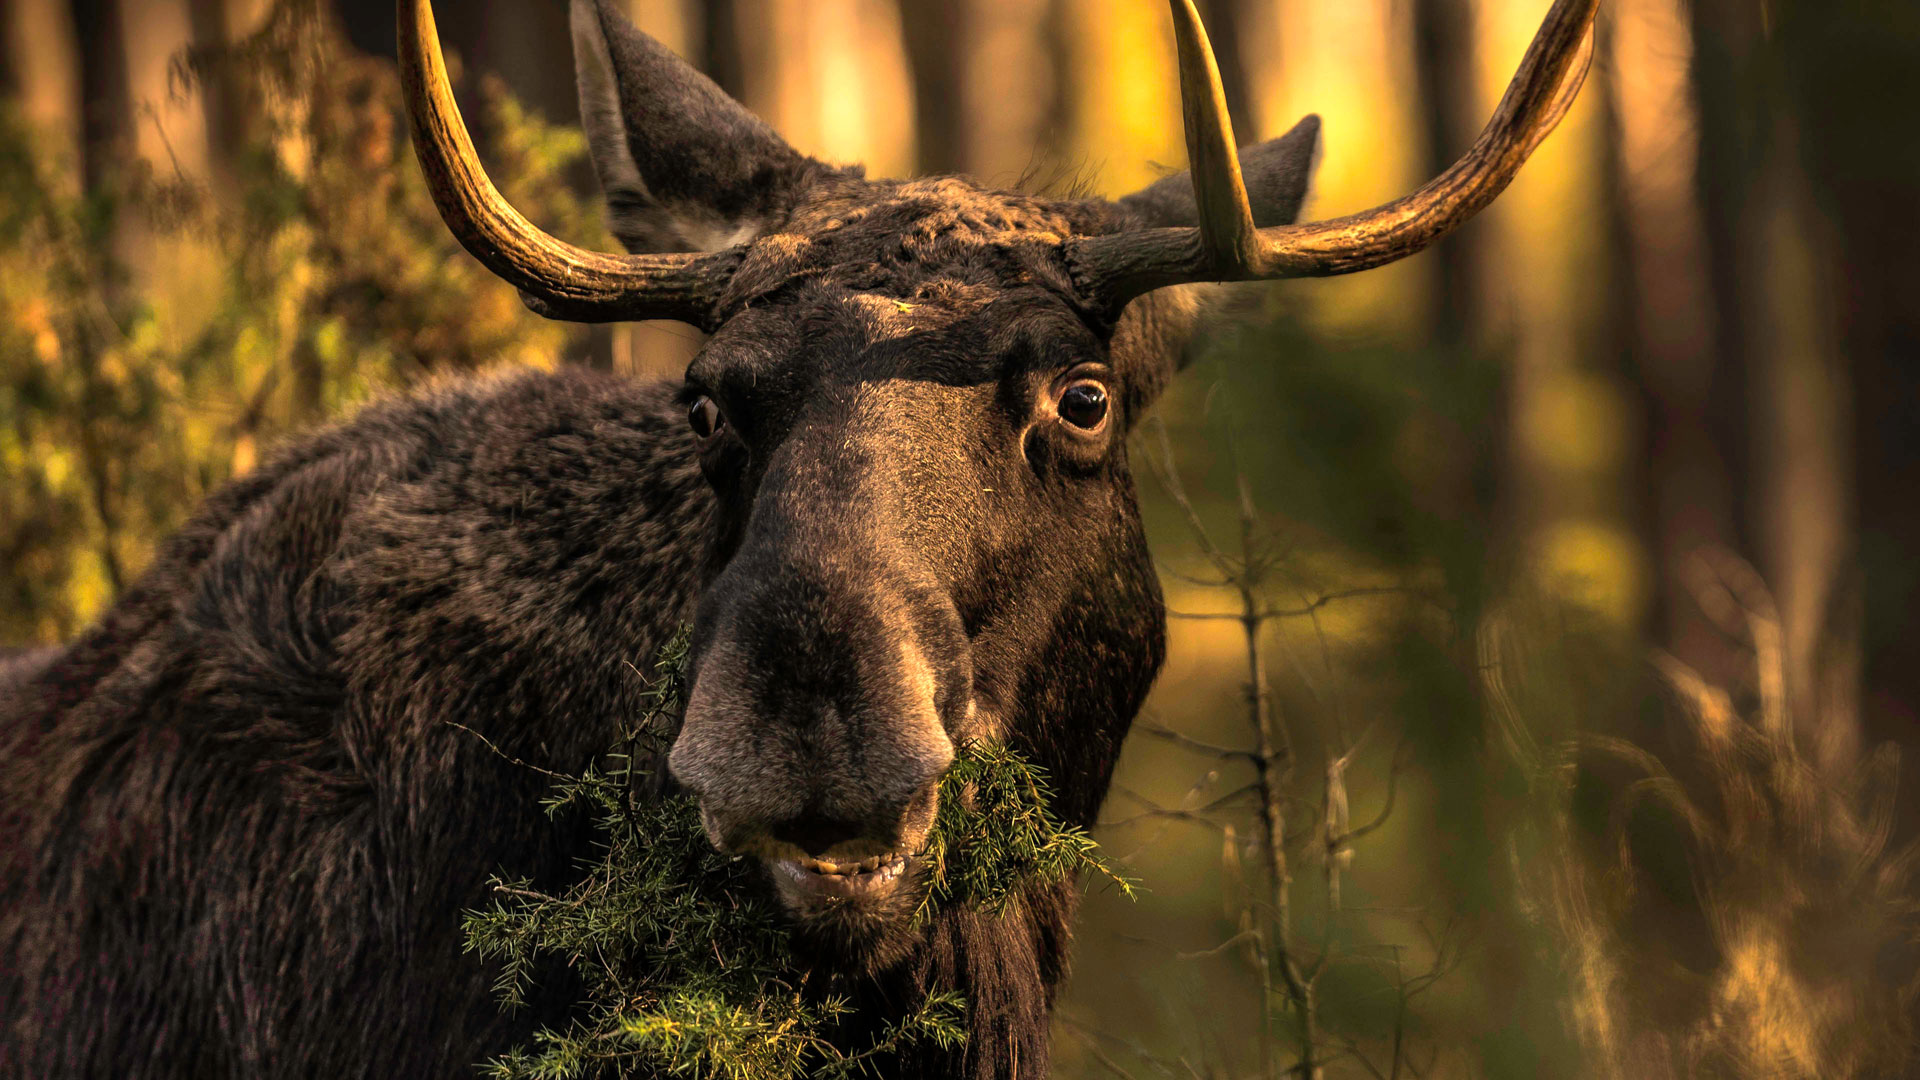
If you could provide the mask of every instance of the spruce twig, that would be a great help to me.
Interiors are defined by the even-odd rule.
[[[852,1008],[843,998],[804,993],[808,977],[791,964],[787,928],[758,885],[752,863],[720,854],[707,842],[693,798],[638,798],[636,777],[660,767],[684,702],[687,635],[685,629],[663,648],[650,676],[643,674],[643,713],[602,767],[559,779],[544,804],[550,814],[573,806],[590,810],[605,838],[603,855],[571,889],[554,897],[521,880],[494,879],[494,906],[464,916],[468,950],[502,964],[495,990],[506,1008],[524,1004],[542,959],[559,959],[579,974],[587,990],[577,1020],[563,1031],[541,1030],[530,1043],[484,1066],[495,1080],[557,1080],[594,1076],[667,1075],[752,1080],[867,1075],[884,1059],[919,1044],[948,1050],[965,1043],[965,1000],[956,992],[934,992],[860,1048],[841,1047],[831,1036]],[[1090,836],[1053,818],[1046,778],[1040,770],[1003,745],[975,742],[963,745],[941,787],[941,806],[927,852],[932,882],[916,920],[955,904],[1002,912],[1026,887],[1086,872],[1107,878],[1131,896],[1133,884],[1107,867]]]

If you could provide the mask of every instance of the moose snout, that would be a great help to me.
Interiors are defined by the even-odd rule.
[[[876,643],[873,651],[796,671],[776,657],[730,639],[709,646],[696,671],[681,731],[667,760],[674,778],[698,798],[709,839],[723,851],[774,858],[804,857],[842,862],[915,852],[923,846],[938,808],[937,787],[956,753],[937,706],[932,667],[912,641]]]
[[[793,727],[812,726],[816,731],[767,732],[765,727],[782,721],[738,722],[727,709],[698,709],[690,702],[685,725],[668,758],[674,778],[697,797],[709,841],[725,852],[773,857],[801,856],[857,861],[891,853],[917,851],[924,843],[938,808],[937,785],[954,758],[954,745],[939,726],[913,721],[885,733],[871,733],[854,741],[852,729],[867,725],[837,723],[833,717],[803,719]]]
[[[667,764],[675,779],[698,796],[709,839],[727,852],[842,866],[911,855],[923,848],[937,809],[937,786],[956,756],[949,728],[959,731],[973,699],[971,644],[947,583],[897,531],[900,516],[881,495],[818,502],[822,493],[838,492],[859,471],[847,462],[825,462],[808,446],[787,449],[769,465],[748,531],[734,557],[705,593],[696,619],[687,707]]]

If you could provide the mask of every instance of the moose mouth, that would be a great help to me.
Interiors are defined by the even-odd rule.
[[[891,852],[859,861],[837,862],[806,857],[768,860],[783,899],[792,907],[815,910],[848,902],[880,898],[892,894],[907,876],[912,861],[904,852]]]
[[[872,974],[896,964],[909,955],[917,939],[913,918],[924,894],[923,860],[902,849],[858,861],[835,861],[788,854],[762,857],[778,901],[796,934],[792,943],[803,963],[842,973]]]

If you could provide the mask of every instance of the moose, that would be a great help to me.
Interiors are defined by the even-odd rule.
[[[539,231],[507,204],[481,168],[448,85],[429,0],[400,2],[400,60],[418,160],[446,223],[465,248],[548,317],[582,321],[677,319],[711,335],[677,383],[563,369],[446,383],[299,439],[214,494],[98,623],[70,645],[0,664],[0,1075],[26,1077],[455,1077],[567,1013],[564,992],[505,1015],[489,998],[494,971],[462,951],[459,912],[482,905],[498,868],[562,888],[594,841],[590,829],[536,812],[547,781],[508,758],[578,773],[644,705],[635,668],[690,621],[689,693],[666,771],[697,800],[710,842],[761,866],[767,895],[791,921],[801,962],[855,987],[852,1026],[876,1030],[931,989],[964,993],[969,1037],[961,1049],[907,1049],[882,1074],[984,1078],[1046,1076],[1050,1002],[1067,964],[1076,885],[1037,883],[997,918],[963,907],[914,923],[938,781],[964,739],[999,739],[1047,770],[1061,820],[1090,825],[1164,649],[1164,613],[1128,467],[1125,436],[1172,378],[1210,283],[1352,273],[1414,254],[1493,201],[1574,100],[1589,62],[1596,0],[1556,0],[1490,124],[1461,160],[1415,194],[1355,216],[1296,225],[1320,146],[1317,117],[1272,141],[1237,149],[1211,50],[1192,0],[1172,0],[1191,169],[1117,201],[990,190],[959,176],[884,181],[806,157],[603,0],[571,0],[581,114],[623,256],[582,250]]]

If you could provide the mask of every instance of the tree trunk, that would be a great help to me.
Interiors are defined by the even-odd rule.
[[[1711,394],[1717,359],[1712,313],[1715,309],[1700,209],[1695,202],[1698,126],[1688,63],[1693,47],[1680,0],[1620,0],[1603,29],[1602,62],[1610,131],[1608,202],[1614,269],[1609,348],[1623,358],[1626,377],[1640,392],[1640,518],[1653,569],[1650,621],[1656,641],[1716,685],[1730,685],[1747,666],[1742,652],[1706,617],[1693,596],[1691,565],[1704,548],[1738,549],[1730,480],[1709,419],[1715,407]]]
[[[1752,348],[1743,302],[1753,295],[1751,251],[1744,232],[1750,213],[1751,165],[1760,155],[1753,69],[1760,35],[1759,7],[1738,0],[1692,0],[1692,84],[1699,127],[1695,196],[1701,219],[1712,308],[1709,329],[1716,359],[1706,376],[1704,424],[1724,465],[1736,549],[1749,550],[1751,460],[1748,409]]]
[[[1220,71],[1230,116],[1234,122],[1237,139],[1242,145],[1256,141],[1257,133],[1253,128],[1252,92],[1243,44],[1248,21],[1243,10],[1248,0],[1199,0],[1198,7],[1209,35]]]
[[[1413,49],[1421,135],[1424,141],[1426,176],[1439,175],[1472,143],[1481,122],[1476,105],[1475,22],[1471,0],[1415,0],[1413,7]],[[1439,343],[1450,348],[1485,346],[1480,317],[1486,302],[1479,278],[1480,271],[1474,232],[1469,228],[1438,244],[1433,257],[1437,280],[1431,294],[1430,322]]]
[[[1774,11],[1731,0],[1694,0],[1694,84],[1700,119],[1699,205],[1704,219],[1719,359],[1709,383],[1707,422],[1730,465],[1734,521],[1778,601],[1786,651],[1788,694],[1801,734],[1822,764],[1839,772],[1850,768],[1860,743],[1855,667],[1861,626],[1848,601],[1855,544],[1848,379],[1836,341],[1836,307],[1829,293],[1837,274],[1876,282],[1893,279],[1900,267],[1833,259],[1822,241],[1806,182],[1800,139],[1821,136],[1836,116],[1858,116],[1891,107],[1885,83],[1830,101],[1797,101],[1791,76],[1796,64],[1833,41],[1835,19],[1812,14],[1792,33],[1769,23]],[[1866,161],[1878,160],[1889,142],[1876,130],[1860,148]],[[1869,232],[1900,236],[1898,210],[1875,219]],[[1879,362],[1873,346],[1851,350],[1855,362],[1867,367]],[[1912,514],[1910,492],[1899,498],[1896,517]]]
[[[1920,97],[1920,11],[1911,4],[1853,5],[1842,14],[1809,0],[1777,4],[1770,38],[1798,145],[1783,149],[1783,168],[1805,177],[1817,210],[1802,221],[1829,225],[1812,235],[1833,248],[1825,270],[1810,285],[1827,291],[1854,416],[1846,452],[1855,495],[1860,542],[1856,566],[1863,606],[1863,732],[1868,740],[1896,739],[1907,745],[1910,763],[1920,730],[1920,574],[1913,570],[1920,547],[1920,336],[1920,202],[1920,143],[1911,137],[1911,107]],[[1907,836],[1920,835],[1920,793],[1912,783],[1901,784]]]
[[[80,136],[79,58],[71,10],[65,0],[5,0],[0,5],[0,34],[5,34],[0,77],[5,79],[4,94],[20,102],[26,121],[70,160],[78,153]]]
[[[80,53],[80,171],[83,183],[89,190],[102,186],[130,152],[133,134],[133,116],[120,0],[72,0],[72,19]]]
[[[704,61],[701,65],[704,72],[729,94],[737,99],[743,95],[746,81],[745,64],[738,23],[739,14],[735,0],[709,0],[703,5],[704,19],[701,29]]]
[[[914,91],[917,172],[924,175],[970,172],[967,132],[967,45],[971,39],[977,14],[972,0],[898,0]]]
[[[225,66],[216,65],[199,72],[197,81],[207,134],[209,172],[222,187],[231,187],[233,163],[244,149],[248,136],[246,103]],[[236,0],[189,0],[188,8],[194,49],[198,54],[206,55],[229,46],[249,29],[250,13],[234,10]]]

